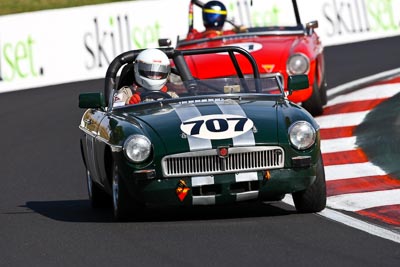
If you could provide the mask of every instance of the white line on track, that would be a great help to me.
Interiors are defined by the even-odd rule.
[[[376,207],[383,206],[392,205],[396,205],[400,204],[400,189],[393,189],[391,190],[387,190],[368,192],[357,193],[338,195],[328,197],[327,202],[328,206],[333,209],[351,211],[353,212]]]
[[[362,177],[386,175],[386,173],[379,167],[369,162],[363,163],[346,164],[338,165],[324,166],[326,179],[327,181],[345,179],[349,179]]]
[[[374,225],[344,214],[333,210],[328,208],[327,208],[317,214],[332,220],[337,221],[353,228],[355,228],[373,235],[398,243],[400,243],[400,234],[384,228]]]
[[[325,129],[343,127],[359,125],[364,119],[365,117],[370,111],[363,111],[359,112],[343,113],[340,114],[328,115],[317,117],[315,118],[320,127],[320,128]]]
[[[359,147],[356,144],[356,138],[357,137],[353,136],[351,137],[339,138],[331,139],[321,140],[321,149],[322,153],[326,153],[341,152],[353,150]]]
[[[334,94],[340,93],[349,89],[353,87],[357,87],[363,84],[367,84],[372,82],[375,81],[394,76],[400,74],[400,68],[396,68],[398,69],[395,69],[383,72],[370,76],[363,78],[332,88],[327,91],[327,95],[330,96]],[[328,103],[329,107],[332,104]]]
[[[400,84],[385,84],[379,85],[370,86],[362,90],[362,94],[358,90],[345,95],[335,97],[335,98],[330,101],[327,106],[331,106],[344,103],[357,101],[372,100],[389,98],[400,92]]]
[[[373,224],[365,222],[337,211],[333,210],[329,208],[325,208],[325,209],[318,213],[317,214],[321,216],[343,224],[351,227],[388,240],[398,243],[400,243],[400,234],[395,232]],[[291,195],[286,195],[282,201],[289,205],[294,206],[293,200]]]

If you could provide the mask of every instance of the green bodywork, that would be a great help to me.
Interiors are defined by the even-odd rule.
[[[80,126],[84,133],[82,140],[83,157],[87,160],[89,152],[87,148],[93,149],[97,161],[95,165],[96,171],[91,173],[96,183],[103,187],[105,191],[111,192],[111,182],[108,159],[117,163],[122,178],[125,182],[132,197],[139,201],[147,204],[192,205],[194,190],[191,183],[191,177],[163,177],[161,161],[164,156],[191,151],[187,138],[180,129],[181,121],[175,110],[176,104],[182,107],[194,105],[202,115],[222,114],[214,101],[191,103],[163,104],[158,103],[133,105],[115,109],[110,112],[103,111],[99,109],[90,109],[85,112]],[[269,175],[266,179],[266,171],[257,171],[257,181],[252,181],[252,185],[259,192],[249,196],[249,199],[273,199],[285,194],[303,190],[312,184],[316,175],[316,166],[320,149],[318,126],[310,115],[298,106],[286,100],[276,98],[269,100],[234,100],[230,99],[220,100],[224,105],[242,109],[246,116],[254,122],[253,132],[256,146],[278,146],[283,148],[285,157],[284,162],[284,168],[269,170]],[[304,151],[295,150],[288,141],[288,129],[295,121],[308,121],[317,131],[317,141],[312,147]],[[133,134],[141,134],[147,136],[152,143],[152,153],[148,160],[139,164],[135,164],[129,161],[125,155],[122,148],[126,139]],[[235,183],[235,173],[213,175],[215,185],[218,189],[215,198],[215,204],[232,203],[238,201],[237,192],[231,193]],[[293,167],[293,157],[311,156],[311,162],[308,166],[300,167]],[[177,196],[176,189],[182,179],[189,189],[188,194],[182,202]],[[212,150],[221,147],[234,147],[234,142],[230,139],[212,140]],[[155,175],[149,179],[136,172],[144,170],[154,170]],[[92,143],[88,144],[88,139],[92,139]],[[95,98],[97,102],[101,98]],[[242,199],[247,200],[246,195]]]

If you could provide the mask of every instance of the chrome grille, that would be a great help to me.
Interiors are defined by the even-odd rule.
[[[207,175],[223,173],[251,171],[272,169],[281,168],[284,166],[284,150],[279,147],[262,146],[258,147],[239,147],[229,148],[229,153],[227,157],[222,158],[218,156],[217,149],[184,153],[166,156],[162,160],[162,166],[164,177],[192,176],[199,175]]]

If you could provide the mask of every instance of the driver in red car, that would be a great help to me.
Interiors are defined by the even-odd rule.
[[[133,67],[134,71],[134,83],[130,86],[124,86],[114,95],[114,106],[121,106],[127,104],[135,104],[144,100],[142,96],[147,95],[158,95],[162,96],[163,93],[168,95],[173,98],[178,97],[176,93],[168,90],[166,85],[171,69],[169,60],[166,54],[159,49],[149,48],[139,53],[136,59]]]
[[[203,23],[205,28],[205,32],[198,32],[195,28],[188,34],[187,39],[211,38],[222,35],[222,31],[227,15],[227,10],[224,4],[219,1],[210,1],[203,5],[202,11]]]
[[[202,15],[205,31],[200,32],[195,29],[191,27],[187,36],[187,40],[199,39],[204,38],[212,38],[224,35],[228,35],[247,31],[247,28],[243,26],[239,26],[228,20],[227,19],[227,10],[225,6],[222,2],[213,0],[208,2],[202,6]],[[226,21],[232,24],[235,27],[231,30],[223,30],[224,25]],[[190,18],[193,19],[193,17]]]

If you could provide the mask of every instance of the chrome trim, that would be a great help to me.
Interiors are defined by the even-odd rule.
[[[217,149],[212,149],[193,152],[189,152],[166,156],[161,160],[162,170],[164,177],[202,176],[225,173],[236,173],[263,170],[283,168],[284,166],[284,151],[281,147],[275,146],[252,146],[250,147],[233,147],[229,148],[229,153],[227,158],[219,158],[218,156]]]
[[[102,142],[108,145],[109,146],[110,146],[112,152],[121,152],[123,150],[123,146],[110,144],[106,139],[100,136],[98,136],[95,138]]]
[[[122,146],[114,145],[110,144],[106,139],[100,136],[99,136],[94,132],[92,132],[85,128],[81,126],[79,126],[79,130],[80,129],[86,134],[87,134],[92,137],[104,143],[109,146],[110,146],[112,152],[118,152],[122,151],[123,147]]]
[[[215,183],[214,181],[214,177],[212,176],[196,176],[191,178],[192,187],[207,185],[211,185]]]
[[[155,169],[151,169],[147,170],[137,170],[133,172],[136,174],[151,173],[153,173],[155,172]]]
[[[239,173],[235,175],[235,181],[238,182],[256,181],[258,180],[258,177],[257,172],[246,172],[244,173]]]
[[[94,132],[90,131],[84,127],[83,126],[79,126],[79,130],[80,129],[85,133],[89,135],[94,138],[96,138],[97,134]]]
[[[195,205],[214,205],[216,204],[216,200],[215,196],[211,195],[212,196],[193,196],[192,199],[192,204]]]
[[[148,180],[150,180],[156,178],[156,173],[155,169],[151,169],[147,170],[137,170],[133,172],[139,180],[144,178]]]

